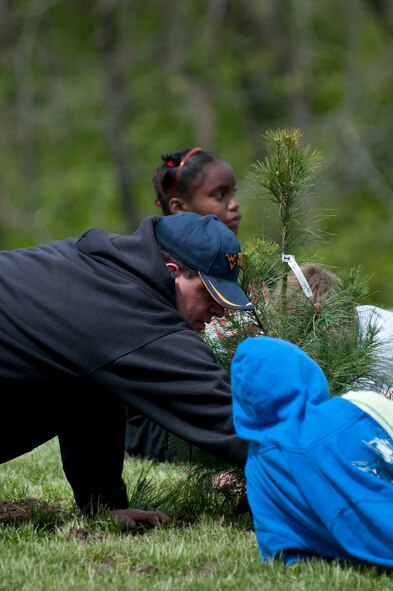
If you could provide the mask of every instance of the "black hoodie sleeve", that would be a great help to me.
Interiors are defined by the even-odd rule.
[[[121,358],[95,371],[92,377],[96,381],[121,398],[124,403],[172,433],[233,466],[244,467],[247,453],[247,443],[239,439],[235,433],[232,418],[232,404],[231,389],[228,375],[222,367],[218,365],[210,349],[197,334],[190,330],[184,329],[168,334]]]

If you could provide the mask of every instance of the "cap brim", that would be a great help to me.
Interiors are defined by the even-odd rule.
[[[211,275],[200,272],[198,272],[205,286],[215,301],[225,308],[244,310],[253,310],[254,308],[253,304],[249,301],[246,295],[240,287],[237,282],[220,279]]]

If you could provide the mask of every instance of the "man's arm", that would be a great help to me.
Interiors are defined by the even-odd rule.
[[[223,368],[217,364],[210,349],[197,334],[189,330],[179,330],[154,341],[132,353],[94,372],[95,379],[137,412],[147,417],[172,433],[228,463],[235,466],[244,467],[246,459],[248,444],[236,436],[232,420],[232,399],[229,377]]]

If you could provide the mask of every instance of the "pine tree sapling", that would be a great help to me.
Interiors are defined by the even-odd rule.
[[[215,352],[218,361],[229,371],[232,357],[238,344],[249,336],[267,335],[281,338],[298,344],[322,367],[328,379],[332,395],[340,394],[350,388],[357,389],[366,383],[380,384],[383,378],[383,369],[378,361],[378,348],[376,336],[372,330],[361,335],[356,314],[356,305],[363,303],[368,295],[368,280],[359,268],[337,274],[332,292],[324,295],[303,292],[295,277],[296,289],[289,289],[288,282],[294,275],[284,260],[293,259],[292,266],[296,270],[297,264],[295,258],[300,248],[321,238],[322,230],[308,229],[306,207],[316,183],[322,160],[320,153],[307,147],[303,148],[300,142],[301,132],[295,129],[284,129],[275,131],[268,131],[263,137],[266,143],[267,155],[264,161],[257,161],[253,166],[249,178],[258,198],[266,203],[272,211],[280,228],[281,237],[280,242],[269,242],[260,238],[253,238],[244,245],[243,267],[241,277],[242,286],[255,306],[255,314],[227,312],[223,321],[215,325],[215,332],[209,329],[205,334],[205,339]]]
[[[265,141],[268,154],[263,162],[257,161],[253,166],[253,172],[249,173],[249,178],[258,192],[258,197],[270,206],[281,226],[281,254],[291,254],[315,234],[304,225],[304,201],[309,195],[316,182],[316,178],[322,163],[322,156],[317,150],[311,151],[308,146],[304,148],[300,145],[301,132],[296,129],[268,130],[262,137]],[[288,267],[284,265],[281,284],[284,306],[286,287],[286,277],[289,271]]]

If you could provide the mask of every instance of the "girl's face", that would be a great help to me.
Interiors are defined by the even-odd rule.
[[[168,203],[172,213],[178,213],[184,211],[190,211],[202,215],[214,214],[236,234],[238,232],[241,216],[239,210],[239,204],[235,197],[236,187],[236,180],[231,166],[225,160],[218,160],[204,170],[202,180],[194,192],[187,200],[179,197],[174,198]]]

